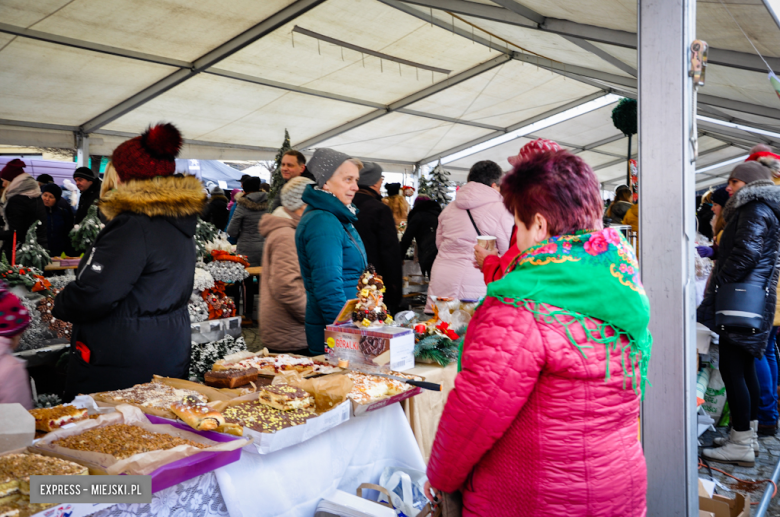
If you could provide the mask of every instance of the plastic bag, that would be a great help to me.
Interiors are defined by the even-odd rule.
[[[718,421],[722,414],[726,400],[726,389],[721,376],[720,371],[716,369],[712,369],[709,381],[704,397],[705,403],[701,406],[713,420]]]
[[[381,475],[379,484],[390,492],[393,506],[396,510],[397,515],[404,517],[416,517],[428,502],[424,494],[424,488],[427,478],[424,472],[400,467],[386,467]],[[380,494],[379,502],[386,502],[384,494]]]

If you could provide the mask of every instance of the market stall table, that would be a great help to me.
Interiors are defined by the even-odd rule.
[[[57,271],[74,270],[78,268],[78,265],[64,266],[57,265],[53,264],[49,264],[44,267],[44,271]]]
[[[401,402],[420,450],[427,464],[440,419],[450,391],[454,388],[454,384],[457,373],[457,363],[453,362],[446,367],[435,364],[425,364],[417,363],[415,368],[403,372],[406,374],[422,376],[426,381],[441,384],[442,388],[441,392],[423,390],[421,394]]]
[[[205,517],[271,515],[281,517],[311,517],[321,499],[337,488],[353,494],[361,483],[377,483],[384,468],[388,466],[404,467],[425,471],[425,465],[400,405],[394,404],[350,420],[302,443],[264,456],[243,450],[239,461],[156,493],[150,504],[118,504],[94,514],[97,517],[108,517],[137,515],[148,516]]]

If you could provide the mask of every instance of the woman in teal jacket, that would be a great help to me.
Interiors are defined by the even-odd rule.
[[[317,185],[307,185],[301,200],[308,205],[296,230],[296,245],[300,267],[307,295],[305,326],[309,352],[316,355],[324,353],[324,328],[335,320],[347,300],[356,297],[358,278],[367,265],[365,248],[353,224],[357,221],[356,209],[351,203],[358,189],[357,182],[362,163],[340,152],[320,147],[314,154],[306,168],[316,177]]]

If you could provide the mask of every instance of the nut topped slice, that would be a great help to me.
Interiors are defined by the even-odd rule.
[[[264,404],[273,408],[283,411],[287,411],[313,408],[314,404],[314,398],[306,391],[300,388],[284,384],[264,386],[259,394],[259,401]]]

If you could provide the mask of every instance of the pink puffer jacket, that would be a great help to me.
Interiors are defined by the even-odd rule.
[[[586,342],[584,330],[576,323],[569,326],[574,338],[589,358],[585,359],[567,337],[563,325],[539,323],[530,311],[505,304],[491,297],[478,309],[468,329],[462,366],[441,418],[427,471],[432,486],[447,492],[463,489],[464,516],[490,516],[640,517],[646,514],[646,466],[638,435],[639,397],[633,390],[629,378],[625,389],[620,353],[613,352],[610,359],[610,379],[605,382],[605,346]]]
[[[486,286],[483,275],[474,263],[474,247],[477,243],[477,233],[468,216],[468,208],[482,234],[496,237],[499,254],[503,255],[508,249],[515,218],[503,207],[502,196],[494,189],[478,182],[468,182],[458,190],[455,200],[446,207],[439,216],[436,241],[438,253],[431,271],[428,297],[451,297],[457,299],[478,299],[486,295]]]

